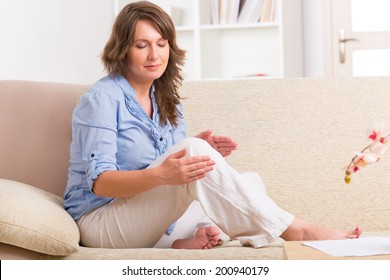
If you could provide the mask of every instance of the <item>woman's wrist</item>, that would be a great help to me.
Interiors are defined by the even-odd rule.
[[[156,167],[151,168],[144,170],[148,172],[146,172],[146,176],[147,180],[150,180],[150,184],[154,187],[160,186],[162,185],[166,185],[166,180],[164,176],[163,177],[163,173],[161,165]]]

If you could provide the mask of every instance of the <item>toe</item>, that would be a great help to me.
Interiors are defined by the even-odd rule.
[[[358,227],[354,230],[350,231],[350,232],[351,233],[347,234],[346,238],[355,239],[355,238],[359,238],[362,233],[361,227]]]
[[[358,226],[355,230],[355,234],[359,236],[362,234],[362,230],[360,226]]]

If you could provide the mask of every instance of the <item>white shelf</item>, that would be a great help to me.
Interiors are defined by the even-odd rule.
[[[303,64],[301,18],[301,0],[276,0],[277,20],[270,22],[226,24],[215,25],[211,24],[210,5],[210,0],[151,0],[160,5],[170,13],[176,26],[177,40],[180,47],[186,50],[186,63],[183,69],[183,77],[187,80],[212,79],[225,79],[251,77],[255,74],[264,74],[264,77],[298,77],[303,75]],[[125,3],[133,2],[137,0],[116,0],[122,3],[117,6],[122,8]]]
[[[255,28],[257,29],[262,28],[279,27],[279,23],[275,22],[266,22],[262,23],[244,24],[233,24],[213,25],[212,24],[206,25],[201,25],[200,28],[202,30],[226,30],[245,29],[250,29]]]
[[[176,26],[175,28],[177,33],[180,32],[193,32],[194,30],[194,28],[185,26]]]

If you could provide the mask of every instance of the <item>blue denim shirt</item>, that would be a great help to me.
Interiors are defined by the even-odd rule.
[[[184,138],[186,134],[186,128],[182,113],[182,105],[177,105],[180,113],[178,119],[179,125],[175,128],[168,122],[166,126],[161,126],[154,93],[154,86],[151,90],[151,97],[153,109],[152,120],[141,107],[136,98],[135,91],[123,76],[106,76],[95,83],[80,99],[73,113],[72,120],[72,143],[70,149],[70,164],[68,172],[68,180],[64,196],[64,207],[76,221],[91,210],[99,207],[114,199],[110,197],[98,197],[92,191],[94,180],[103,172],[109,170],[138,170],[146,168],[173,145]]]

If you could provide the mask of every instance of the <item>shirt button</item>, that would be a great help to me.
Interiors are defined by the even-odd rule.
[[[163,137],[159,137],[161,138],[158,140],[163,141]]]

